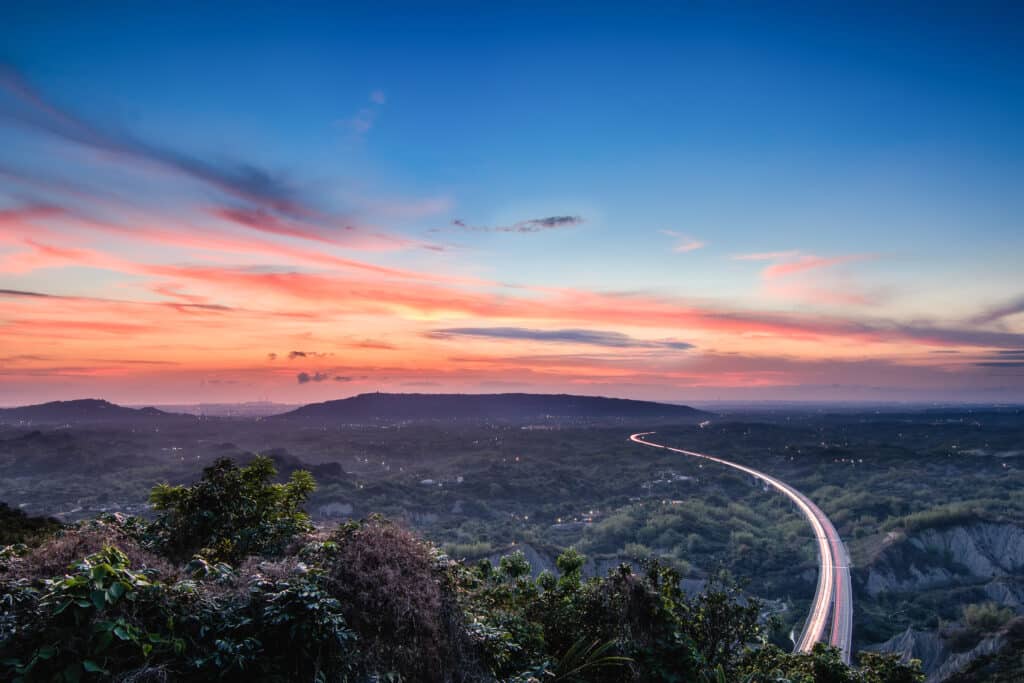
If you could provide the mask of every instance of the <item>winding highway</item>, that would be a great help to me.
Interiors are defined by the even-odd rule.
[[[655,432],[631,434],[630,440],[636,443],[714,462],[739,470],[764,482],[785,495],[796,505],[812,527],[818,548],[819,560],[818,582],[811,608],[800,637],[796,640],[795,651],[808,653],[817,642],[826,641],[826,630],[832,618],[826,642],[840,649],[844,661],[849,665],[852,634],[852,595],[847,551],[831,521],[815,504],[802,493],[778,479],[754,469],[713,456],[692,451],[670,447],[644,439]]]

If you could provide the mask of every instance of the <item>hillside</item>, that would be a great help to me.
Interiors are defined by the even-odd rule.
[[[921,683],[914,666],[901,666],[894,656],[867,656],[856,670],[845,667],[835,649],[793,655],[773,645],[747,646],[767,639],[762,601],[748,596],[724,574],[690,595],[682,590],[679,573],[654,559],[641,574],[620,566],[591,579],[581,573],[588,559],[572,548],[558,555],[551,570],[534,574],[526,553],[517,550],[489,561],[468,563],[454,560],[428,541],[379,516],[316,530],[302,509],[317,486],[309,472],[296,471],[282,484],[271,460],[255,457],[245,466],[220,458],[204,469],[201,479],[189,485],[156,484],[151,493],[152,520],[111,514],[58,530],[52,522],[12,514],[16,532],[30,523],[51,528],[26,538],[32,545],[0,546],[0,590],[6,597],[0,628],[0,679],[25,681],[300,681],[456,683],[667,683],[671,681],[806,681],[805,671],[826,671],[831,683]]]
[[[706,413],[687,406],[633,400],[560,394],[406,394],[372,393],[349,398],[308,405],[269,419],[293,420],[300,419],[332,421],[375,419],[496,419],[519,420],[555,418],[693,419],[703,417]]]
[[[81,400],[58,401],[28,406],[0,409],[0,423],[23,423],[46,424],[116,422],[120,422],[143,419],[180,417],[151,407],[138,409],[128,408],[99,399],[79,399]]]

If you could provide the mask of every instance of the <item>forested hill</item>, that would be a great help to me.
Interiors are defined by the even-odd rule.
[[[41,424],[86,423],[95,422],[120,422],[144,419],[182,417],[150,407],[138,409],[124,407],[99,399],[80,399],[82,400],[57,401],[34,405],[10,408],[0,408],[0,422],[8,423],[24,422]]]
[[[613,398],[559,394],[532,394],[518,393],[496,394],[408,394],[370,393],[349,398],[308,405],[269,419],[291,420],[304,419],[330,421],[368,419],[507,419],[512,420],[554,418],[696,419],[705,416],[704,412],[687,406]]]

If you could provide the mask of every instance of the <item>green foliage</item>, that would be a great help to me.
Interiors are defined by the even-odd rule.
[[[153,481],[193,482],[201,467],[224,455],[240,457],[257,443],[272,453],[280,472],[306,467],[317,474],[318,488],[306,504],[310,513],[328,503],[351,505],[357,515],[374,509],[413,522],[419,534],[442,545],[450,556],[472,561],[527,544],[546,558],[574,546],[602,567],[655,555],[690,579],[703,578],[720,565],[749,580],[748,592],[785,602],[772,642],[786,648],[789,630],[804,616],[814,587],[815,545],[809,525],[784,497],[710,464],[627,443],[623,424],[558,424],[556,429],[522,429],[501,423],[403,423],[400,429],[371,424],[324,430],[282,429],[280,422],[239,420],[151,430],[63,430],[26,434],[24,429],[0,428],[0,488],[11,503],[31,502],[34,510],[63,511],[68,518],[93,516],[104,508],[140,512]],[[663,442],[721,455],[775,474],[811,497],[830,515],[851,552],[855,572],[867,571],[878,561],[900,574],[917,529],[990,522],[1020,525],[1024,519],[1024,472],[1018,452],[1024,432],[1024,415],[1019,408],[994,410],[964,409],[894,414],[885,410],[816,413],[794,410],[724,415],[704,427],[658,425]],[[988,599],[950,558],[937,555],[916,561],[954,574],[953,584],[899,594],[857,595],[857,642],[880,642],[908,628],[934,630],[938,620],[960,620],[962,605]],[[240,561],[206,553],[209,562]],[[421,486],[424,478],[445,482],[443,486]],[[188,457],[169,455],[185,444]],[[184,562],[194,551],[185,550],[174,557]],[[674,480],[667,471],[692,478]],[[61,555],[60,570],[71,559]],[[95,545],[75,557],[95,552]]]
[[[749,683],[923,683],[925,676],[920,670],[920,661],[914,660],[908,665],[900,663],[898,656],[866,652],[861,654],[858,668],[847,667],[842,660],[838,649],[820,643],[809,653],[787,653],[772,645],[746,653],[737,670],[736,679]]]
[[[745,596],[726,572],[711,575],[703,592],[690,596],[681,591],[679,571],[656,559],[646,559],[642,574],[623,564],[604,577],[584,578],[585,556],[571,547],[556,558],[556,569],[534,578],[524,552],[503,556],[496,567],[485,559],[472,566],[449,559],[411,533],[379,517],[343,524],[333,534],[313,536],[302,506],[316,487],[309,473],[297,470],[286,484],[272,483],[276,473],[270,460],[258,458],[244,468],[220,459],[193,486],[156,486],[151,499],[159,515],[151,524],[120,516],[72,530],[49,544],[69,552],[96,538],[117,538],[128,554],[110,544],[72,564],[66,575],[0,580],[0,675],[16,681],[143,680],[318,681],[547,681],[551,683],[726,681],[813,683],[918,683],[915,670],[876,655],[867,655],[859,672],[844,666],[835,650],[819,648],[809,655],[789,655],[768,644],[759,601]],[[742,507],[698,503],[674,506],[631,505],[610,518],[605,528],[615,533],[639,527],[650,539],[671,538],[678,520],[699,514],[753,518]],[[53,567],[33,556],[8,560],[24,567]],[[745,544],[758,539],[743,528],[733,540]],[[138,547],[139,538],[175,565]],[[133,569],[129,554],[145,566],[164,565],[159,569]],[[648,547],[632,544],[637,557],[655,554]],[[988,623],[987,612],[979,608],[976,621]]]
[[[963,606],[963,621],[968,628],[980,634],[985,634],[997,631],[1007,624],[1015,616],[1012,609],[1001,606],[993,601],[977,604],[971,604]]]
[[[617,646],[615,641],[608,641],[602,644],[598,641],[588,642],[581,638],[560,658],[554,667],[553,676],[553,683],[571,682],[584,679],[586,674],[604,669],[612,669],[618,667],[626,667],[634,661],[628,657],[605,654]]]
[[[24,593],[19,607],[24,617],[3,644],[3,665],[14,680],[32,681],[43,680],[76,681],[90,674],[108,675],[113,663],[127,661],[142,663],[161,654],[182,654],[185,642],[173,634],[171,615],[165,612],[158,597],[162,587],[143,572],[132,571],[127,556],[116,548],[108,547],[72,566],[69,574],[62,578],[44,580],[42,590]],[[157,627],[151,630],[139,625],[140,620],[153,622]]]
[[[581,571],[586,558],[574,550],[568,550],[556,560],[560,578],[544,572],[534,581],[525,580],[530,570],[521,554],[503,558],[498,573],[484,562],[463,576],[461,597],[493,674],[502,679],[532,676],[591,681],[691,681],[702,672],[720,667],[732,673],[746,644],[760,640],[759,603],[739,600],[739,590],[724,577],[715,580],[707,591],[689,599],[679,588],[679,573],[653,560],[643,576],[636,576],[625,564],[605,578],[582,579]]]
[[[196,556],[183,566],[175,582],[158,582],[150,570],[135,570],[124,552],[110,546],[75,563],[64,577],[4,583],[0,632],[0,677],[17,681],[70,681],[121,678],[165,680],[454,681],[502,680],[577,683],[720,681],[791,683],[920,683],[916,670],[879,655],[863,655],[859,672],[842,665],[836,650],[822,647],[809,655],[792,655],[765,644],[757,601],[743,599],[738,587],[725,575],[713,577],[705,591],[689,597],[679,589],[679,574],[654,561],[638,576],[625,564],[602,578],[583,579],[584,556],[571,550],[558,557],[559,578],[547,572],[534,581],[523,554],[504,557],[497,570],[486,561],[471,567],[445,558],[406,532],[382,520],[343,525],[330,539],[311,540],[286,559],[258,562],[251,560],[237,568]]]
[[[241,595],[229,600],[214,601],[209,607],[228,612],[225,617],[206,609],[190,626],[206,641],[212,640],[215,646],[211,651],[202,640],[196,643],[199,654],[193,661],[194,667],[208,676],[232,672],[243,678],[257,674],[265,679],[285,680],[289,679],[318,680],[318,676],[341,677],[350,672],[356,636],[347,628],[340,603],[329,594],[320,575],[293,573],[286,577],[272,578],[257,573],[249,576],[247,590]]]
[[[271,459],[257,456],[249,465],[240,467],[228,459],[220,459],[204,470],[201,480],[190,486],[157,485],[149,499],[159,514],[151,529],[159,548],[171,557],[184,558],[200,551],[208,558],[232,562],[253,554],[280,554],[295,535],[311,530],[310,520],[302,507],[316,487],[312,475],[302,470],[294,471],[286,484],[271,483],[277,474]]]
[[[27,516],[22,510],[11,507],[4,502],[0,502],[0,547],[19,544],[34,545],[44,538],[52,534],[61,528],[61,522],[51,518]]]
[[[958,502],[934,507],[898,518],[887,520],[884,528],[888,530],[902,528],[908,532],[912,532],[927,528],[941,528],[978,521],[986,518],[986,506],[970,502]]]
[[[341,604],[324,590],[321,577],[314,572],[295,572],[284,578],[270,578],[258,573],[230,585],[215,581],[183,580],[169,586],[131,568],[127,557],[118,548],[108,547],[73,566],[67,577],[43,580],[40,590],[21,585],[4,606],[14,614],[13,624],[4,630],[0,648],[0,673],[16,681],[72,681],[159,672],[187,681],[221,679],[300,680],[339,680],[351,670],[353,634],[345,625]]]

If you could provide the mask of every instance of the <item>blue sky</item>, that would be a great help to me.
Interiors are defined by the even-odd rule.
[[[378,265],[491,281],[488,292],[505,298],[502,287],[640,295],[716,310],[828,317],[891,328],[912,323],[960,329],[1024,296],[1018,256],[1023,252],[1024,41],[1019,40],[1024,10],[1018,3],[606,3],[516,3],[507,7],[418,3],[172,4],[11,2],[6,10],[0,59],[12,75],[0,102],[0,162],[10,181],[0,188],[0,205],[12,210],[31,203],[74,205],[115,220],[120,209],[94,199],[110,194],[191,234],[209,234],[219,226],[199,225],[208,206],[224,201],[224,187],[178,169],[155,174],[139,149],[234,169],[256,169],[334,227],[341,217],[368,233],[406,241],[410,248],[344,247],[338,252]],[[0,288],[158,301],[153,278],[105,260],[57,263],[21,246],[13,232],[2,247],[11,265],[0,274]],[[46,228],[75,244],[134,262],[211,260],[213,256],[141,246],[133,236],[90,243],[81,226],[51,219]],[[132,148],[143,169],[110,162],[111,149],[42,127],[39,101]],[[600,388],[658,396],[700,388],[684,383],[647,390],[647,375]],[[862,361],[921,364],[902,340],[866,353]],[[1019,379],[968,378],[959,373],[965,392],[1020,392]],[[502,230],[540,217],[579,218],[553,230]],[[401,306],[370,325],[413,334]],[[751,354],[748,341],[709,339],[695,347]],[[985,323],[993,331],[1020,334],[1022,319],[1014,313]],[[931,377],[905,390],[918,397],[943,386]],[[374,364],[395,380],[416,363]],[[477,311],[473,324],[446,327],[510,326]],[[780,387],[807,382],[779,363]],[[432,372],[442,366],[443,353],[419,349]],[[773,350],[789,361],[808,355],[794,346]],[[614,317],[587,325],[625,334]],[[527,330],[559,324],[550,319],[518,322]],[[651,332],[689,340],[691,328]],[[852,361],[844,344],[836,343],[832,360]],[[30,88],[37,100],[24,100],[14,83]],[[253,198],[235,195],[227,204],[236,209]],[[61,183],[79,188],[75,199],[56,187]]]

